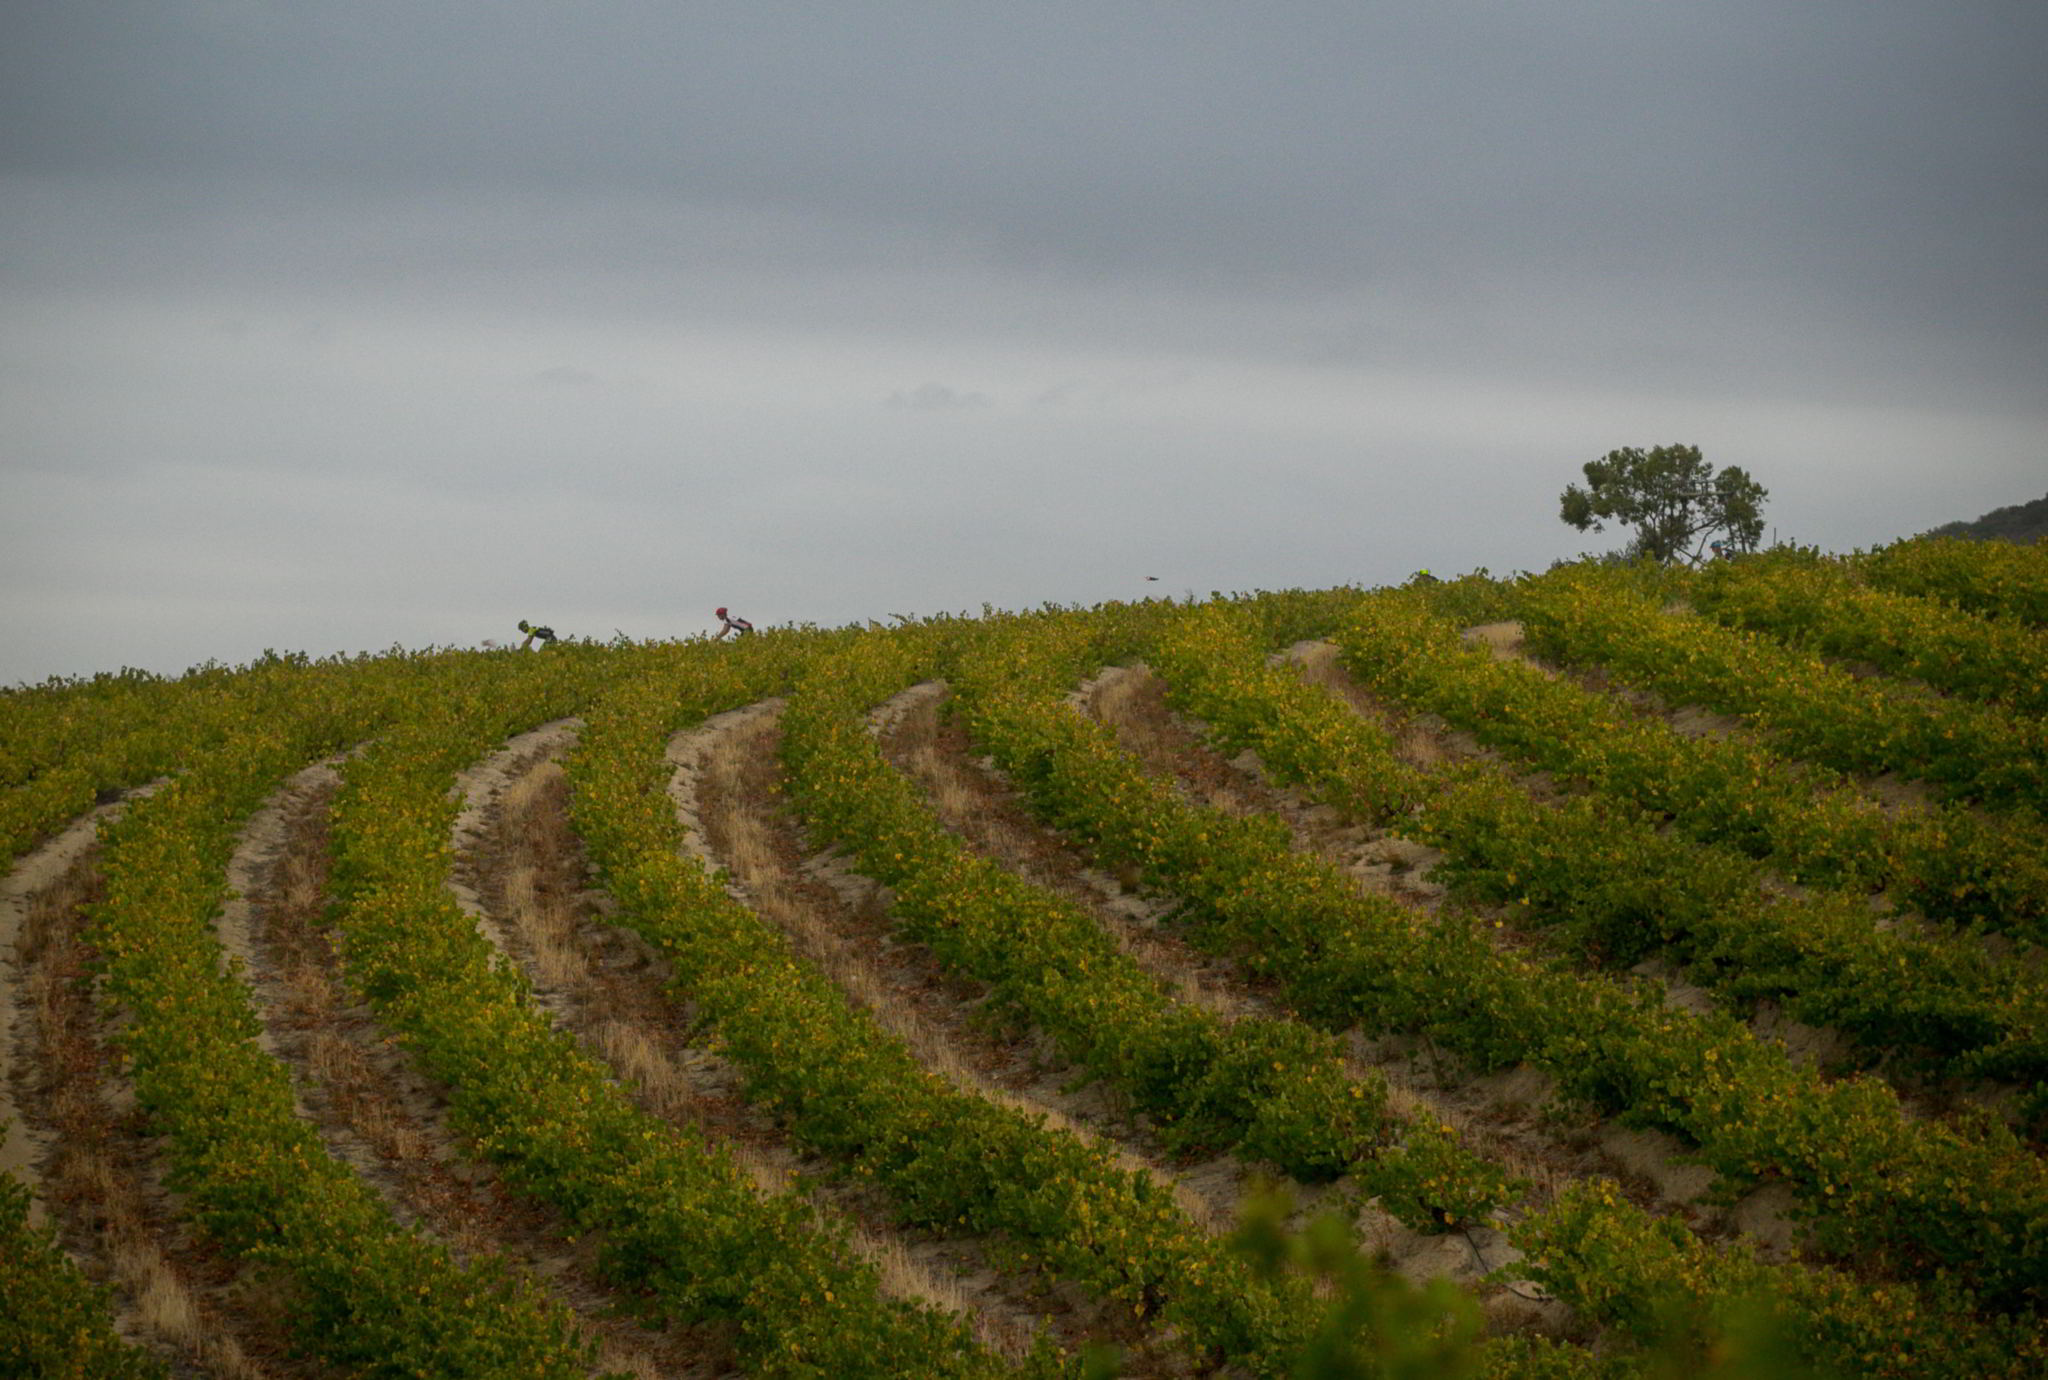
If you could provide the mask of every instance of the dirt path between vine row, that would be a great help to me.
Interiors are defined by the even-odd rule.
[[[1568,681],[1587,691],[1613,699],[1647,717],[1659,719],[1684,737],[1740,737],[1777,756],[1768,740],[1751,729],[1739,715],[1713,710],[1697,704],[1672,704],[1656,692],[1640,689],[1594,666],[1558,667],[1529,652],[1521,622],[1505,621],[1465,629],[1464,640],[1486,647],[1497,658],[1532,667],[1548,677]],[[1891,814],[1928,809],[1939,802],[1939,792],[1930,784],[1891,772],[1873,776],[1847,776],[1854,787]]]
[[[1685,1146],[1666,1132],[1628,1130],[1589,1116],[1563,1117],[1552,1100],[1552,1080],[1530,1069],[1473,1077],[1426,1041],[1407,1037],[1368,1039],[1354,1031],[1352,1043],[1362,1059],[1446,1112],[1446,1120],[1481,1146],[1492,1140],[1520,1162],[1538,1165],[1538,1203],[1569,1179],[1599,1175],[1615,1178],[1639,1205],[1675,1215],[1704,1237],[1740,1233],[1773,1259],[1793,1254],[1795,1234],[1788,1212],[1792,1195],[1781,1185],[1765,1185],[1725,1209],[1707,1200],[1717,1175],[1707,1166],[1683,1162]],[[1177,782],[1192,799],[1230,812],[1267,812],[1285,820],[1305,847],[1353,878],[1358,885],[1428,912],[1443,903],[1442,888],[1428,881],[1427,869],[1441,854],[1378,829],[1347,822],[1338,812],[1268,783],[1253,753],[1227,762],[1165,703],[1163,683],[1146,667],[1113,668],[1082,689],[1084,709],[1107,724],[1150,771]],[[1347,702],[1388,730],[1417,765],[1492,754],[1467,736],[1389,711],[1342,678],[1328,644],[1305,644],[1289,653],[1308,677],[1342,689]],[[1667,1000],[1698,1010],[1708,999],[1698,988],[1666,980]],[[1538,793],[1548,789],[1542,777],[1525,781]]]
[[[831,1165],[794,1147],[771,1116],[744,1099],[741,1072],[706,1045],[687,1042],[697,1012],[669,988],[670,968],[649,945],[607,920],[608,900],[591,888],[586,860],[568,822],[568,782],[558,759],[573,738],[573,726],[562,725],[520,738],[463,777],[466,806],[459,826],[458,896],[535,985],[537,998],[592,1056],[608,1064],[648,1113],[694,1129],[730,1154],[764,1193],[800,1192],[821,1211],[847,1224],[854,1248],[877,1268],[885,1292],[958,1313],[993,1351],[1022,1354],[1042,1319],[979,1259],[963,1278],[958,1265],[973,1254],[894,1227],[879,1202],[834,1179]],[[725,715],[670,745],[679,780],[672,792],[693,838],[700,836],[703,815],[731,818],[728,806],[702,806],[698,771],[718,780],[733,730],[758,709]],[[752,852],[742,847],[731,861],[758,876]]]
[[[906,1046],[924,1067],[968,1094],[1017,1108],[1106,1148],[1127,1170],[1158,1167],[1117,1138],[1100,1134],[1114,1112],[1101,1090],[1061,1091],[1074,1071],[1045,1063],[1044,1052],[991,1025],[980,1008],[985,993],[944,973],[923,947],[897,941],[887,914],[888,892],[851,870],[835,851],[817,849],[788,810],[778,754],[780,701],[771,701],[718,716],[672,745],[678,806],[706,862],[724,869],[732,894],[781,932],[857,1006]],[[999,1267],[977,1241],[904,1233],[913,1257],[953,1292],[963,1312],[996,1322],[1011,1337],[1041,1325],[1069,1348],[1107,1339],[1126,1348],[1125,1371],[1134,1377],[1180,1373],[1184,1360],[1071,1286],[1021,1276]],[[1181,1203],[1204,1222],[1208,1206],[1184,1194]]]
[[[1658,696],[1614,681],[1597,668],[1559,668],[1529,653],[1520,622],[1502,622],[1466,629],[1464,640],[1488,648],[1496,658],[1531,667],[1550,678],[1567,681],[1586,693],[1610,701],[1685,738],[1734,738],[1771,758],[1792,763],[1737,717],[1690,705],[1673,708]],[[1871,1072],[1885,1080],[1910,1116],[1947,1119],[1963,1106],[1980,1106],[2000,1114],[2022,1090],[2015,1085],[1959,1082],[1928,1076],[1883,1060]],[[1775,1000],[1758,1001],[1746,1022],[1757,1035],[1779,1045],[1794,1062],[1824,1069],[1858,1065],[1857,1041],[1840,1030],[1793,1020]],[[1987,933],[1964,939],[1949,925],[1930,923],[1909,907],[1901,907],[1886,890],[1864,897],[1875,930],[1905,926],[1938,941],[1976,945],[1997,963],[2009,959],[2015,950],[2006,937]],[[1384,724],[1401,715],[1383,708],[1340,669],[1334,644],[1302,643],[1287,654],[1306,676],[1345,700],[1354,710]],[[1843,791],[1856,792],[1893,817],[1932,807],[1935,798],[1924,783],[1902,781],[1895,773],[1879,777],[1840,776]],[[1482,749],[1470,735],[1442,730],[1447,740],[1464,744],[1497,762],[1524,784],[1540,783],[1539,792],[1548,788],[1548,775],[1529,771],[1515,756]],[[1758,864],[1762,888],[1774,895],[1803,896],[1811,889],[1775,870],[1767,860]],[[1671,964],[1650,960],[1635,969],[1683,992],[1689,1005],[1712,1006],[1711,995],[1671,982]],[[1442,725],[1435,715],[1421,714],[1407,720]]]
[[[887,757],[925,794],[944,824],[974,850],[1070,903],[1102,925],[1123,952],[1182,1001],[1227,1022],[1246,1016],[1285,1019],[1287,1014],[1228,960],[1201,953],[1160,923],[1172,900],[1144,896],[1118,877],[1088,865],[1063,838],[1037,821],[1016,789],[974,746],[958,723],[940,716],[946,687],[929,682],[891,700],[881,734]],[[1481,1286],[1481,1276],[1520,1257],[1501,1232],[1487,1227],[1449,1235],[1418,1232],[1370,1206],[1354,1216],[1362,1245],[1411,1280],[1446,1278],[1476,1290],[1496,1328],[1559,1328],[1566,1310],[1531,1297],[1532,1286]],[[1234,1157],[1221,1157],[1179,1170],[1182,1181],[1201,1186],[1217,1219],[1234,1217],[1252,1172]],[[1459,1126],[1467,1142],[1520,1174],[1541,1182],[1554,1170],[1471,1125]],[[1454,1124],[1468,1120],[1399,1079],[1387,1079],[1392,1109],[1405,1116],[1431,1116]],[[1317,1190],[1296,1190],[1308,1204],[1341,1198],[1348,1186],[1341,1181]],[[1370,1079],[1386,1070],[1353,1058],[1348,1071],[1355,1078]]]
[[[1752,736],[1740,717],[1693,705],[1670,706],[1658,695],[1630,687],[1593,668],[1561,668],[1539,658],[1527,649],[1523,625],[1517,621],[1506,621],[1466,628],[1462,635],[1466,641],[1486,648],[1497,658],[1532,668],[1551,679],[1568,681],[1584,689],[1607,696],[1646,716],[1660,719],[1680,735],[1688,737]],[[1916,790],[1897,782],[1887,792],[1896,804],[1916,795]],[[1923,790],[1917,792],[1920,799],[1928,798]]]
[[[38,898],[54,889],[96,845],[99,824],[121,810],[119,805],[109,803],[80,818],[18,860],[0,883],[0,1126],[6,1133],[0,1148],[0,1171],[11,1175],[31,1189],[31,1222],[42,1223],[47,1215],[42,1203],[42,1164],[52,1151],[49,1137],[24,1120],[14,1084],[36,1077],[28,1055],[30,975],[21,955],[27,919]]]
[[[326,912],[329,811],[341,778],[336,759],[299,772],[248,824],[231,867],[229,880],[239,894],[218,920],[225,948],[245,966],[262,1024],[259,1042],[293,1069],[298,1109],[332,1153],[374,1190],[399,1222],[446,1245],[458,1259],[498,1258],[535,1283],[552,1302],[569,1310],[600,1349],[601,1367],[651,1379],[669,1374],[706,1374],[657,1366],[661,1338],[613,1315],[631,1300],[594,1279],[587,1248],[571,1246],[555,1215],[506,1189],[493,1169],[471,1158],[448,1123],[445,1095],[383,1031],[370,1009],[350,991]]]
[[[110,1034],[117,1017],[105,1008],[93,977],[98,957],[86,938],[88,910],[102,896],[97,830],[145,790],[78,820],[13,870],[6,889],[10,999],[16,1004],[10,1085],[23,1157],[9,1166],[26,1181],[63,1247],[88,1277],[109,1289],[114,1327],[123,1338],[165,1359],[175,1372],[249,1380],[291,1380],[330,1374],[324,1366],[294,1358],[281,1299],[245,1268],[197,1237],[182,1216],[179,1199],[166,1188],[162,1144],[138,1109],[134,1087]]]

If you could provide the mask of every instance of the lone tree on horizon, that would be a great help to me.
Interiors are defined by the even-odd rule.
[[[1695,565],[1716,532],[1725,533],[1729,544],[1739,550],[1753,550],[1764,530],[1761,509],[1768,492],[1737,466],[1714,470],[1694,445],[1670,445],[1651,449],[1627,448],[1615,450],[1583,467],[1587,485],[1570,484],[1561,496],[1561,520],[1581,530],[1605,531],[1605,520],[1634,525],[1637,533],[1628,553],[1668,564],[1681,560]]]

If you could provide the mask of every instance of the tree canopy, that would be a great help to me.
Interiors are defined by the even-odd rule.
[[[1718,532],[1735,550],[1753,550],[1763,533],[1762,504],[1768,492],[1738,466],[1715,470],[1694,445],[1669,445],[1650,449],[1618,448],[1582,467],[1588,483],[1569,485],[1561,496],[1561,520],[1581,530],[1603,531],[1608,520],[1636,528],[1630,552],[1668,564],[1680,560],[1695,564]]]

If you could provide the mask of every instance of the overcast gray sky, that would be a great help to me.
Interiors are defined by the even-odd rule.
[[[523,616],[570,635],[691,636],[724,604],[764,625],[1406,578],[1414,569],[1513,571],[1621,543],[1559,522],[1558,493],[1609,449],[1684,441],[1762,481],[1777,536],[1846,551],[2048,493],[2048,7],[2034,0],[1314,2],[690,3],[686,0],[11,0],[0,35],[0,685],[105,670],[505,638]]]

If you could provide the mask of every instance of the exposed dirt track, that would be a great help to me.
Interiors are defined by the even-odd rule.
[[[180,1217],[178,1198],[165,1187],[165,1166],[113,1043],[114,1015],[98,998],[92,976],[95,954],[87,937],[88,911],[100,894],[96,829],[122,807],[113,804],[79,821],[24,860],[9,877],[6,899],[18,925],[7,948],[15,1041],[8,1072],[19,1157],[8,1167],[29,1183],[58,1238],[88,1276],[111,1289],[118,1332],[167,1359],[179,1373],[244,1379],[325,1375],[325,1368],[293,1357],[281,1297],[193,1234]]]
[[[779,701],[717,717],[671,746],[671,760],[678,763],[678,806],[703,843],[705,859],[724,870],[734,895],[779,929],[855,1003],[909,1047],[924,1067],[969,1093],[1044,1116],[1051,1125],[1105,1144],[1125,1166],[1163,1172],[1163,1167],[1116,1134],[1119,1110],[1101,1090],[1066,1091],[1075,1071],[988,1018],[980,989],[944,973],[922,946],[898,942],[887,916],[888,892],[848,869],[833,852],[816,850],[786,805],[777,757]],[[1111,1337],[1130,1349],[1126,1362],[1132,1376],[1172,1373],[1179,1361],[1074,1289],[1005,1273],[977,1242],[900,1234],[903,1253],[928,1277],[936,1294],[990,1329],[995,1344],[1015,1348],[1036,1328],[1048,1328],[1068,1346]],[[885,1207],[841,1200],[879,1224]],[[1209,1205],[1184,1191],[1180,1199],[1200,1220]]]
[[[251,821],[230,872],[242,900],[230,905],[220,920],[225,947],[242,957],[255,993],[266,1046],[292,1067],[301,1115],[317,1129],[326,1145],[380,1195],[397,1219],[443,1242],[460,1258],[495,1256],[544,1286],[545,1292],[577,1314],[613,1368],[652,1377],[638,1329],[608,1316],[626,1301],[597,1283],[550,1215],[508,1191],[488,1167],[470,1158],[447,1124],[443,1092],[420,1073],[349,991],[334,934],[325,921],[328,809],[341,777],[333,762],[303,771]]]
[[[7,1172],[36,1190],[41,1185],[41,1165],[51,1151],[50,1137],[31,1123],[24,1123],[15,1084],[34,1080],[28,1061],[34,1048],[29,996],[30,972],[21,947],[31,911],[70,874],[96,845],[98,824],[120,808],[110,804],[84,816],[19,860],[0,883],[0,1125],[9,1128],[4,1143],[0,1143],[0,1172]],[[32,1204],[32,1221],[44,1219],[40,1195]]]
[[[1185,1002],[1223,1018],[1284,1015],[1258,986],[1245,980],[1232,964],[1193,948],[1159,922],[1171,900],[1144,896],[1111,875],[1090,867],[1056,834],[1039,823],[1010,784],[978,754],[959,725],[941,716],[944,687],[928,683],[893,701],[882,732],[885,751],[895,765],[923,789],[944,822],[974,849],[1091,914],[1133,960]],[[1476,1227],[1469,1235],[1425,1235],[1368,1206],[1355,1217],[1364,1243],[1395,1269],[1416,1280],[1443,1276],[1474,1287],[1482,1275],[1519,1257],[1497,1230]],[[1202,1196],[1210,1223],[1235,1221],[1253,1175],[1247,1166],[1227,1156],[1188,1166],[1160,1166]],[[1512,1326],[1558,1325],[1563,1310],[1533,1307],[1529,1295],[1495,1287],[1480,1290],[1499,1323]],[[1409,1084],[1390,1079],[1393,1108],[1406,1114],[1465,1120]],[[1342,1199],[1348,1186],[1342,1183],[1295,1192],[1306,1213]],[[1514,1171],[1541,1179],[1548,1172],[1503,1143],[1491,1147]],[[1355,1058],[1352,1076],[1387,1072],[1381,1061]],[[1113,676],[1092,684],[1090,697],[1117,678]]]
[[[590,890],[581,850],[567,826],[565,784],[558,757],[572,745],[579,725],[565,720],[520,736],[458,777],[463,808],[456,825],[457,864],[452,889],[481,931],[530,980],[535,1001],[592,1056],[608,1063],[646,1111],[720,1134],[733,1133],[733,1078],[716,1059],[683,1041],[688,1016],[660,994],[667,967],[642,941],[603,920],[601,897]],[[636,1327],[622,1319],[634,1303],[630,1295],[596,1278],[590,1264],[595,1242],[571,1246],[557,1239],[543,1246],[536,1266],[565,1286],[574,1281],[573,1302],[602,1341],[604,1367],[647,1377],[721,1377],[738,1373],[727,1338],[716,1328]],[[763,1182],[774,1182],[777,1172],[756,1153],[740,1156]]]
[[[1716,1176],[1704,1166],[1684,1162],[1681,1142],[1661,1132],[1631,1130],[1564,1112],[1552,1102],[1550,1081],[1529,1069],[1479,1077],[1425,1043],[1407,1039],[1367,1040],[1353,1033],[1358,1056],[1419,1103],[1434,1108],[1474,1144],[1528,1174],[1537,1184],[1539,1202],[1569,1179],[1598,1175],[1617,1179],[1638,1203],[1658,1211],[1678,1213],[1704,1236],[1739,1233],[1772,1257],[1792,1254],[1796,1234],[1785,1212],[1790,1197],[1774,1185],[1755,1190],[1725,1209],[1707,1199]],[[1164,686],[1148,669],[1115,668],[1084,687],[1078,703],[1116,731],[1120,742],[1156,773],[1174,779],[1191,799],[1223,810],[1270,813],[1288,822],[1300,844],[1353,877],[1358,884],[1425,911],[1443,903],[1443,889],[1427,878],[1436,851],[1379,830],[1345,822],[1335,811],[1265,781],[1254,754],[1226,761],[1165,704]],[[1464,735],[1398,713],[1366,696],[1343,677],[1327,644],[1308,644],[1290,653],[1309,678],[1325,683],[1392,733],[1405,756],[1417,766],[1489,753]],[[1686,984],[1667,984],[1674,1003],[1698,1002],[1701,996]],[[1528,784],[1539,793],[1548,787],[1539,777]]]
[[[640,940],[605,922],[605,899],[593,892],[567,818],[567,782],[555,758],[569,737],[561,730],[520,740],[464,778],[472,806],[463,819],[462,882],[482,923],[535,983],[537,998],[656,1115],[690,1124],[723,1144],[766,1192],[798,1191],[849,1227],[854,1247],[877,1267],[886,1291],[958,1313],[996,1350],[1020,1353],[1047,1327],[1075,1346],[1101,1328],[1084,1301],[998,1269],[975,1242],[939,1239],[895,1226],[883,1201],[834,1174],[832,1166],[795,1147],[772,1117],[745,1100],[742,1075],[707,1045],[687,1043],[696,1012],[667,988],[667,967]],[[922,1016],[918,1004],[862,959],[841,898],[782,811],[773,746],[776,703],[726,713],[671,742],[672,795],[702,861],[725,870],[731,890],[843,986],[849,1000],[866,1008],[943,1073],[968,1076]],[[687,1373],[664,1363],[662,1374]]]

